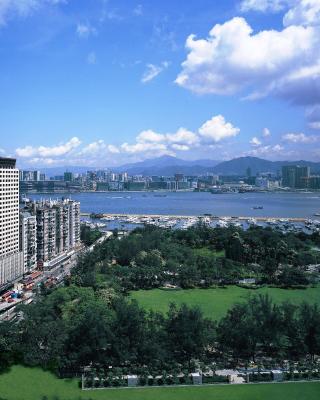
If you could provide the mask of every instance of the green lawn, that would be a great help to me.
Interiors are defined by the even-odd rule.
[[[137,300],[140,305],[147,309],[151,309],[163,312],[168,311],[168,305],[172,302],[179,304],[185,303],[191,306],[199,306],[202,310],[204,314],[212,319],[220,319],[234,303],[245,300],[248,296],[258,294],[264,294],[268,293],[273,298],[275,302],[282,302],[288,300],[294,303],[298,304],[304,301],[312,303],[317,302],[320,306],[320,284],[317,287],[304,289],[295,289],[263,288],[255,290],[246,289],[235,286],[230,286],[225,288],[205,289],[171,290],[163,290],[159,289],[149,290],[142,290],[131,292],[131,297]]]
[[[54,400],[56,395],[61,400],[155,400],[227,400],[284,400],[288,399],[293,400],[318,400],[320,395],[320,383],[303,383],[240,385],[231,385],[215,387],[192,387],[170,388],[126,389],[98,390],[84,392],[79,389],[77,380],[59,380],[51,374],[38,369],[33,369],[16,366],[8,373],[0,375],[0,397],[9,400],[42,400],[42,396],[47,396],[48,400]]]

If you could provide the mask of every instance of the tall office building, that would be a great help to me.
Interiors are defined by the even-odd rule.
[[[1,158],[0,159],[0,286],[12,281],[23,275],[23,255],[21,251],[19,251],[19,172],[16,166],[16,160],[11,158]]]

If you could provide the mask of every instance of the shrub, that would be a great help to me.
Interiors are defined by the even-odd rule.
[[[161,386],[165,383],[164,382],[163,378],[158,378],[157,383],[160,387]]]
[[[181,384],[185,384],[186,383],[186,379],[183,375],[182,377],[179,377],[179,383]]]
[[[172,377],[167,377],[165,381],[166,384],[169,385],[173,385],[174,383],[174,381]]]
[[[139,384],[141,386],[145,386],[147,382],[147,378],[143,376],[144,377],[140,377],[138,385]]]

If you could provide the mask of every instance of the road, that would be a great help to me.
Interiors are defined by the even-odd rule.
[[[39,288],[41,283],[44,283],[47,279],[52,278],[57,278],[57,284],[63,284],[64,277],[70,275],[72,269],[77,265],[77,261],[79,256],[88,252],[92,252],[97,245],[102,243],[108,239],[112,236],[112,232],[108,231],[103,234],[94,244],[86,248],[85,249],[83,245],[78,248],[73,250],[69,253],[70,255],[67,261],[60,264],[48,271],[44,271],[44,272],[39,278],[34,280],[34,287]],[[38,290],[34,290],[25,292],[25,297],[21,299],[17,299],[14,303],[0,303],[0,321],[7,320],[12,320],[17,314],[16,310],[16,306],[23,304],[28,304],[34,301],[38,294]]]

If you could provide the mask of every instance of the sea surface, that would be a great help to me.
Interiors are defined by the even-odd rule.
[[[320,193],[269,193],[241,193],[213,194],[206,192],[163,192],[159,193],[149,192],[102,192],[97,193],[57,194],[28,194],[29,198],[37,200],[42,199],[58,199],[62,197],[74,199],[81,202],[81,211],[91,213],[137,214],[182,215],[195,215],[211,214],[216,216],[283,217],[294,217],[315,218],[313,213],[320,213]],[[264,209],[252,209],[257,206],[262,206]]]

